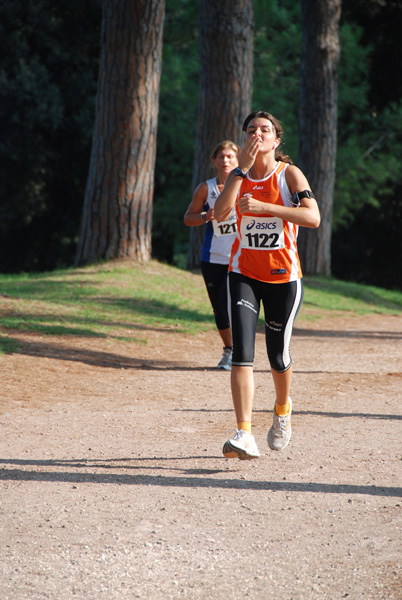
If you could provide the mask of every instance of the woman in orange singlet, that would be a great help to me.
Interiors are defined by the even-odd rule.
[[[303,299],[302,273],[297,248],[298,226],[317,228],[320,223],[319,209],[306,177],[279,149],[283,133],[282,124],[274,117],[263,110],[249,114],[244,123],[245,145],[238,158],[238,166],[227,177],[224,188],[215,204],[215,217],[220,221],[226,220],[235,205],[237,217],[237,234],[233,244],[229,267],[229,284],[231,300],[231,322],[233,345],[231,384],[233,401],[237,423],[236,434],[224,443],[223,454],[229,458],[251,459],[259,457],[259,453],[254,437],[251,433],[251,423],[254,389],[253,363],[256,330],[261,302],[264,308],[267,352],[276,393],[272,426],[268,432],[268,445],[273,450],[282,450],[290,442],[292,402],[290,396],[292,365],[289,348],[293,325]]]

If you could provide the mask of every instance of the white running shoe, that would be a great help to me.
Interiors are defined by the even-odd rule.
[[[257,447],[254,436],[243,430],[236,430],[236,432],[232,439],[226,441],[223,447],[223,453],[226,458],[238,458],[242,460],[246,460],[258,458],[260,454]]]
[[[289,396],[289,413],[285,416],[280,416],[276,414],[274,406],[273,417],[273,425],[269,430],[267,436],[268,445],[272,450],[281,451],[288,445],[291,437],[291,423],[292,401]]]
[[[218,365],[217,369],[231,370],[232,368],[232,349],[228,347],[224,347],[222,358]]]

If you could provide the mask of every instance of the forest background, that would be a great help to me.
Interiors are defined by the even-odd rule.
[[[89,164],[97,85],[102,4],[101,0],[71,0],[54,3],[49,0],[12,0],[0,3],[0,124],[1,128],[0,151],[2,170],[0,185],[0,272],[43,271],[73,265],[76,249]],[[402,210],[402,35],[402,3],[398,0],[355,0],[343,2],[341,28],[341,56],[338,81],[338,142],[332,241],[332,272],[335,277],[397,289],[402,287],[402,270],[397,264],[402,252],[401,220]],[[190,232],[183,224],[183,215],[191,199],[199,81],[198,34],[198,3],[191,0],[168,0],[166,6],[155,178],[152,243],[153,257],[181,267],[185,266]],[[285,150],[297,162],[301,36],[300,1],[255,0],[254,78],[252,109],[268,110],[285,123]]]

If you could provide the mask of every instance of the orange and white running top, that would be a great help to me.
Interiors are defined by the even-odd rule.
[[[229,266],[229,270],[267,283],[284,283],[297,280],[302,277],[302,273],[297,248],[297,242],[298,226],[292,223],[270,215],[268,211],[264,214],[254,215],[250,213],[240,214],[236,206],[237,220],[237,234],[233,244]],[[291,194],[286,181],[285,174],[288,163],[278,162],[273,172],[263,180],[252,180],[248,174],[242,183],[239,193],[239,198],[249,192],[256,200],[292,207]]]

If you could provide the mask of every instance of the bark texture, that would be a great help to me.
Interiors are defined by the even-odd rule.
[[[252,0],[200,0],[199,29],[200,75],[200,83],[196,138],[192,185],[193,189],[202,181],[214,176],[210,166],[210,155],[215,145],[226,139],[230,139],[239,144],[244,140],[241,130],[243,121],[251,109],[253,70],[253,52],[254,16]],[[188,258],[188,269],[199,267],[202,243],[204,235],[204,227],[192,227],[190,231],[190,244]]]
[[[151,257],[152,210],[160,81],[165,0],[105,0],[104,4],[96,114],[90,165],[85,196],[81,232],[77,250],[76,264],[83,264],[105,259],[129,258],[140,261],[148,261]]]
[[[331,275],[331,239],[333,196],[335,177],[337,138],[337,78],[340,53],[339,24],[341,13],[341,0],[302,0],[302,26],[303,34],[300,87],[300,119],[298,164],[307,177],[313,191],[317,198],[321,213],[321,224],[319,230],[300,229],[299,248],[303,271],[307,274]]]

